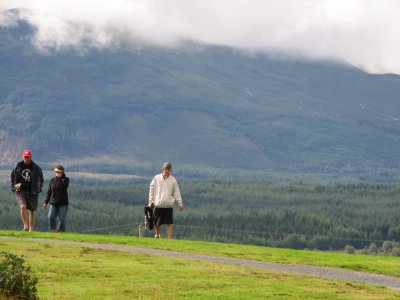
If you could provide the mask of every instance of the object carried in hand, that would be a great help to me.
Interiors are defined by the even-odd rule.
[[[17,183],[16,185],[15,183],[14,189],[17,193],[18,192],[21,190],[22,184],[21,183]]]
[[[146,205],[144,209],[145,221],[145,229],[153,230],[154,226],[154,219],[153,208],[149,207]]]

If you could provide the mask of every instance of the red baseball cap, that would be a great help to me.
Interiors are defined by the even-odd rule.
[[[24,157],[28,157],[32,158],[32,154],[31,150],[27,149],[23,151],[22,154],[23,159]]]

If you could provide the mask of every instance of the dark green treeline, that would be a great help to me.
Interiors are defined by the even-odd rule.
[[[283,184],[266,182],[204,181],[179,182],[186,209],[183,214],[175,210],[175,221],[174,234],[176,238],[263,245],[301,249],[343,249],[347,244],[361,249],[373,242],[379,244],[386,240],[393,241],[400,241],[400,184],[382,185],[363,184],[335,185],[306,184],[300,183]],[[75,232],[88,233],[138,235],[138,225],[143,222],[143,210],[148,194],[148,184],[116,185],[84,185],[74,184],[71,180],[67,230]],[[0,190],[0,229],[20,229],[21,225],[17,204],[12,193],[4,188]],[[45,196],[41,193],[37,217],[37,230],[46,230],[47,225],[46,212],[41,207]],[[151,236],[152,232],[147,232],[146,236]]]

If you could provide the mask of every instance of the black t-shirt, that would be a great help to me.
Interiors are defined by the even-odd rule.
[[[28,192],[32,191],[31,190],[31,174],[32,164],[27,165],[23,164],[22,167],[21,175],[22,179],[22,190]]]

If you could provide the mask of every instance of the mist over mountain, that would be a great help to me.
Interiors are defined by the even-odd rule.
[[[32,45],[35,29],[18,17],[19,9],[2,13],[15,14],[17,22],[14,26],[0,26],[0,158],[2,166],[12,165],[19,159],[23,148],[31,148],[37,161],[50,163],[61,161],[69,164],[90,162],[124,164],[159,164],[168,160],[178,165],[219,168],[239,168],[272,172],[330,174],[337,177],[351,177],[367,180],[393,181],[400,179],[400,163],[397,156],[400,151],[400,75],[374,75],[341,63],[303,61],[259,54],[250,54],[229,48],[190,43],[176,48],[151,47],[138,44],[121,46],[113,49],[64,49],[41,52]]]

